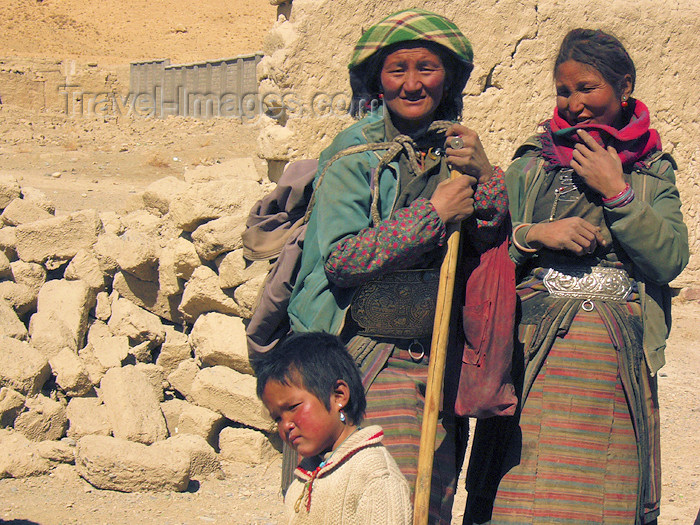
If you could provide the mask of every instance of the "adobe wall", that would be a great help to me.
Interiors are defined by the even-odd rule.
[[[583,2],[559,2],[555,0],[475,0],[467,1],[427,0],[420,6],[445,15],[457,23],[473,44],[476,65],[465,91],[464,123],[478,131],[492,162],[506,166],[517,145],[535,131],[536,124],[551,115],[554,102],[551,70],[556,50],[565,32],[575,27],[599,28],[616,34],[628,48],[637,68],[637,84],[634,94],[651,108],[652,126],[660,131],[665,150],[673,154],[679,166],[677,177],[691,240],[691,263],[673,285],[690,286],[700,275],[700,230],[697,223],[700,210],[700,189],[697,182],[700,169],[700,116],[697,93],[700,65],[697,60],[700,38],[697,21],[700,16],[700,3],[671,0],[587,0]],[[415,6],[411,1],[379,2],[366,0],[294,0],[293,4],[279,5],[282,15],[266,39],[264,60],[257,66],[261,93],[279,93],[287,112],[261,121],[258,153],[276,168],[290,160],[317,156],[351,120],[338,109],[328,110],[330,101],[339,105],[350,100],[347,67],[352,48],[364,29],[394,11]]]

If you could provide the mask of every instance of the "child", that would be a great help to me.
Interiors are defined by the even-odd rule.
[[[285,501],[290,524],[409,524],[413,522],[409,486],[394,460],[382,444],[383,432],[380,426],[359,427],[366,405],[363,387],[356,365],[338,338],[327,333],[304,333],[294,335],[253,362],[257,377],[257,393],[272,417],[276,421],[281,438],[304,457],[295,472],[295,477],[286,494]]]

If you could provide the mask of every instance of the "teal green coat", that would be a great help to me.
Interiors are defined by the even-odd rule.
[[[316,196],[316,202],[308,224],[299,274],[291,296],[288,311],[293,332],[322,331],[339,334],[342,329],[345,316],[355,288],[341,288],[329,282],[324,269],[324,264],[330,253],[339,241],[371,225],[370,212],[371,199],[370,178],[379,161],[382,152],[367,151],[342,157],[331,165]],[[333,156],[348,147],[373,142],[383,142],[385,138],[384,120],[380,111],[361,120],[338,134],[333,142],[321,155],[319,161],[319,174]],[[391,214],[397,194],[399,167],[395,160],[380,174],[378,207],[381,218],[386,220]]]
[[[624,249],[634,265],[634,278],[638,281],[643,313],[644,330],[643,343],[646,362],[653,376],[665,363],[664,351],[671,324],[671,308],[669,282],[679,275],[689,260],[688,232],[680,209],[681,203],[675,181],[675,163],[669,155],[658,152],[646,160],[644,168],[625,173],[625,177],[634,190],[637,197],[629,204],[620,208],[604,210],[605,220],[612,234]],[[538,137],[533,136],[517,150],[514,161],[505,173],[511,215],[514,228],[523,223],[531,223],[536,199],[545,174],[544,161],[540,154],[541,146]],[[523,253],[511,244],[510,253],[512,258],[519,266],[537,254]]]

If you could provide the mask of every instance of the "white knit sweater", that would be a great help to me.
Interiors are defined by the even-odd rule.
[[[327,464],[320,468],[312,483],[310,503],[307,510],[308,490],[305,486],[322,460],[317,457],[304,459],[295,472],[295,477],[286,494],[285,503],[289,524],[302,525],[306,524],[323,525],[410,525],[412,521],[412,509],[409,485],[392,457],[381,443],[383,432],[380,426],[374,425],[354,432],[331,456]],[[302,499],[295,510],[295,505],[303,493]]]

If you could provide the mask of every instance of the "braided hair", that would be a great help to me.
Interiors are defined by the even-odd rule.
[[[634,63],[621,42],[613,35],[597,30],[578,28],[570,31],[563,40],[554,64],[554,75],[560,65],[567,61],[571,60],[591,66],[601,74],[604,79],[613,89],[619,97],[625,84],[625,76],[629,74],[631,78],[631,88],[634,89],[636,74]]]

